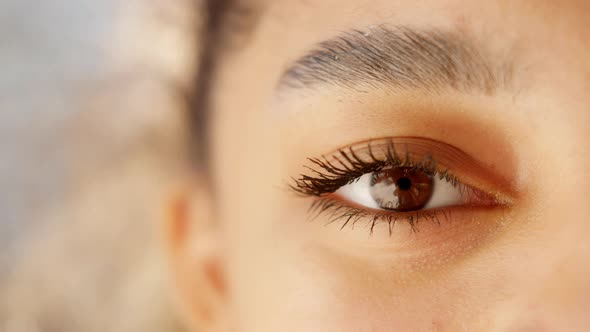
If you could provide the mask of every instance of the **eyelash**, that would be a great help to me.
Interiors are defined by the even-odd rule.
[[[423,221],[430,221],[438,225],[442,224],[440,219],[449,220],[451,211],[437,208],[428,210],[421,210],[410,212],[393,213],[387,212],[371,212],[367,210],[350,206],[337,199],[326,197],[322,197],[314,201],[310,207],[309,211],[311,215],[311,219],[317,218],[319,215],[328,214],[330,218],[326,225],[328,225],[338,221],[342,221],[341,230],[350,224],[351,228],[361,220],[368,220],[368,226],[372,235],[376,224],[380,222],[385,222],[388,226],[389,235],[391,235],[393,227],[398,221],[405,221],[410,225],[412,232],[417,233],[419,230],[417,226],[418,222]]]
[[[459,187],[461,195],[469,193],[480,195],[476,190],[459,182],[457,178],[446,170],[440,170],[432,157],[428,154],[418,162],[413,161],[408,150],[402,158],[396,149],[392,139],[386,142],[384,159],[380,159],[374,155],[371,141],[367,143],[367,147],[369,160],[364,160],[356,153],[352,147],[338,150],[331,161],[325,156],[307,159],[320,170],[304,165],[313,175],[302,175],[298,178],[294,178],[290,188],[297,193],[303,196],[316,198],[309,208],[310,220],[326,213],[329,217],[327,224],[342,221],[341,230],[348,226],[352,227],[361,220],[368,220],[371,235],[378,222],[387,222],[390,236],[394,225],[397,221],[405,221],[410,225],[413,232],[418,232],[417,224],[422,221],[430,221],[440,226],[442,219],[449,220],[451,211],[445,208],[437,208],[407,212],[392,212],[355,207],[329,195],[335,192],[341,187],[356,181],[364,174],[377,172],[389,167],[409,167],[415,170],[423,172],[433,177],[437,176],[442,180],[446,180],[455,187]]]

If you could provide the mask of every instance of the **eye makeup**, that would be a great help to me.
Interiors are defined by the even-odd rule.
[[[338,150],[331,154],[309,159],[309,164],[305,166],[306,173],[292,179],[290,187],[296,193],[313,199],[310,208],[310,217],[314,219],[325,216],[328,224],[341,222],[340,228],[354,225],[362,221],[368,223],[371,234],[377,224],[381,222],[387,223],[390,234],[395,223],[403,221],[408,222],[414,232],[419,232],[418,224],[425,221],[440,224],[453,218],[453,212],[461,210],[491,209],[510,206],[512,200],[510,194],[505,191],[498,176],[492,173],[460,149],[442,142],[418,137],[393,137],[362,142]]]

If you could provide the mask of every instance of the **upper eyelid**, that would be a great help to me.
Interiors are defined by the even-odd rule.
[[[343,165],[333,173],[325,167],[339,163],[342,159],[333,157],[345,153],[359,162],[364,162],[369,166],[364,171],[374,171],[391,163],[391,147],[394,147],[395,155],[399,158],[398,162],[402,162],[409,157],[412,167],[428,160],[432,165],[421,165],[439,172],[452,181],[460,181],[465,184],[496,195],[499,200],[507,203],[512,201],[515,195],[505,180],[482,165],[466,153],[455,147],[442,142],[420,137],[405,136],[407,137],[390,137],[363,141],[335,151],[330,154],[325,154],[320,158],[310,158],[316,166],[324,169],[328,174],[320,174],[320,178],[314,178],[319,181],[322,177],[334,180],[343,173],[348,165]],[[313,176],[302,174],[299,179],[295,179],[295,186],[304,184],[305,180],[314,180]],[[355,172],[350,172],[348,181],[354,180],[351,178],[360,176],[362,169]],[[318,169],[310,168],[317,173]],[[343,185],[346,181],[339,182]],[[367,160],[368,156],[372,160]]]

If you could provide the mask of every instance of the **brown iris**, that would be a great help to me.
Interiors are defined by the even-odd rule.
[[[371,179],[370,193],[373,198],[382,209],[397,211],[409,211],[418,210],[424,207],[429,201],[432,195],[434,185],[432,177],[424,172],[410,167],[395,167],[397,168],[385,169],[374,173]]]

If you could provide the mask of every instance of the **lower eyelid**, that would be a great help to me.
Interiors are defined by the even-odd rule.
[[[373,206],[367,205],[363,206],[358,203],[340,195],[338,192],[325,197],[317,198],[312,207],[312,214],[319,219],[324,213],[330,217],[329,224],[334,223],[341,222],[340,228],[354,225],[360,222],[370,225],[370,232],[373,233],[374,227],[378,224],[389,224],[408,223],[413,231],[419,231],[418,224],[425,222],[439,226],[446,222],[452,220],[454,213],[458,211],[464,214],[467,211],[490,211],[497,208],[505,208],[510,206],[496,200],[491,196],[474,189],[464,189],[463,195],[470,196],[460,198],[463,202],[458,204],[443,206],[426,206],[420,210],[404,212],[399,212],[382,209],[377,206],[373,202]],[[454,187],[449,182],[449,186]],[[457,184],[457,186],[462,186],[462,184]]]
[[[505,208],[487,207],[454,207],[445,209],[431,209],[429,215],[435,215],[434,219],[422,217],[416,220],[414,212],[414,225],[409,224],[407,217],[413,213],[403,213],[391,227],[389,223],[381,219],[372,226],[372,218],[366,217],[343,227],[345,221],[341,220],[328,224],[327,214],[317,222],[308,224],[315,229],[311,234],[318,238],[320,244],[349,255],[358,257],[363,260],[370,260],[375,259],[381,262],[385,261],[389,264],[403,263],[404,269],[409,268],[414,264],[423,263],[436,257],[442,258],[448,254],[455,260],[464,252],[471,251],[505,230],[511,223],[510,210]]]
[[[329,223],[340,221],[347,223],[343,226],[353,225],[360,221],[381,222],[387,223],[391,222],[398,223],[396,222],[411,221],[426,218],[435,212],[439,212],[443,210],[438,208],[427,210],[421,210],[405,212],[398,212],[377,208],[371,208],[354,203],[356,202],[349,201],[341,197],[337,194],[333,194],[329,196],[317,199],[312,206],[311,211],[316,212],[315,217],[319,218],[326,214],[330,218]],[[348,219],[352,214],[355,217]]]

